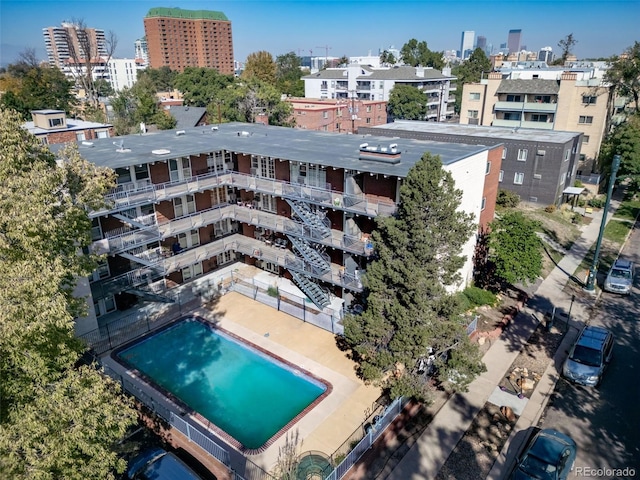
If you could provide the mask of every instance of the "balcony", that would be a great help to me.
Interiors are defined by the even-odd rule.
[[[549,130],[553,130],[553,122],[536,122],[528,121],[512,120],[494,119],[492,122],[492,126],[514,128],[525,128],[532,129]]]
[[[539,113],[555,113],[557,110],[557,103],[548,103],[526,102],[514,102],[500,101],[495,103],[494,110],[497,111],[528,112]]]

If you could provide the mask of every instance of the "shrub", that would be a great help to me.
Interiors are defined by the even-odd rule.
[[[277,297],[279,293],[278,288],[275,286],[269,286],[267,290],[267,294],[270,296],[275,297]]]
[[[583,182],[579,180],[575,180],[574,185],[576,187],[584,187],[584,186]]]
[[[497,301],[497,298],[495,294],[489,291],[473,286],[469,286],[462,292],[469,301],[473,306],[491,305],[495,305]]]
[[[500,189],[497,196],[496,203],[499,206],[507,208],[512,208],[517,207],[520,202],[520,196],[513,192],[506,190]]]
[[[545,212],[550,213],[554,213],[556,210],[556,205],[552,204],[544,208]]]
[[[594,208],[603,208],[606,201],[600,198],[593,198],[588,200],[588,205]]]

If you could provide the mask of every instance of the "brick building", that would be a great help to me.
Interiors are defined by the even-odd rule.
[[[379,100],[333,99],[289,98],[285,100],[292,105],[295,128],[320,131],[342,133],[355,133],[360,126],[374,126],[387,123],[386,101]]]
[[[145,36],[147,44],[150,68],[157,68],[166,66],[173,70],[182,72],[186,66],[214,68],[223,74],[234,74],[233,44],[231,22],[222,12],[203,10],[186,10],[178,8],[151,8],[144,19]]]
[[[23,127],[36,136],[42,143],[49,144],[59,144],[63,143],[89,141],[100,138],[109,138],[114,136],[114,130],[112,125],[73,119],[68,119],[64,111],[58,110],[35,110],[31,112],[33,121],[24,123]]]

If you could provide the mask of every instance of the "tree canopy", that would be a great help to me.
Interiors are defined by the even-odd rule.
[[[483,75],[488,73],[492,70],[491,63],[484,51],[480,48],[476,48],[467,59],[452,69],[452,73],[457,79],[457,87],[455,91],[455,106],[456,112],[460,112],[464,84],[471,83],[478,83],[482,79]]]
[[[35,52],[27,50],[21,54],[20,60],[14,64],[10,64],[0,79],[0,88],[4,93],[0,98],[0,106],[17,111],[21,116],[23,120],[30,120],[30,114],[31,110],[48,109],[56,109],[71,113],[75,105],[76,101],[72,92],[73,82],[68,81],[64,75],[59,69],[40,64],[35,57]]]
[[[396,84],[390,92],[387,108],[388,114],[394,118],[409,120],[425,120],[427,112],[427,96],[420,90],[410,85]]]
[[[569,56],[572,52],[574,46],[578,43],[572,32],[565,37],[558,42],[558,46],[560,47],[561,51],[561,55],[559,59],[559,64],[564,64]]]
[[[157,69],[151,68],[147,68],[138,72],[137,77],[138,80],[148,77],[156,92],[171,91],[174,89],[174,83],[175,79],[178,75],[177,71],[172,70],[167,66],[163,66]]]
[[[303,73],[301,69],[301,58],[293,52],[288,53],[276,57],[276,86],[282,94],[295,97],[304,97],[304,82],[301,78]]]
[[[464,389],[473,378],[484,369],[476,346],[470,342],[466,333],[466,322],[461,316],[457,296],[447,293],[447,288],[460,281],[458,272],[465,260],[459,253],[474,229],[472,216],[460,211],[461,192],[456,189],[451,174],[443,168],[439,157],[426,153],[421,160],[411,169],[400,190],[400,201],[397,212],[393,217],[377,217],[377,227],[372,236],[376,251],[376,258],[369,266],[365,275],[366,295],[364,312],[357,316],[348,316],[345,320],[345,339],[352,349],[359,373],[365,380],[378,383],[389,389],[392,396],[405,395],[427,400],[430,395],[429,381],[419,364],[434,353],[438,359],[438,379],[451,389]]]
[[[617,154],[621,155],[621,162],[618,174],[618,178],[630,178],[636,190],[640,187],[640,113],[636,113],[628,118],[625,122],[615,127],[612,133],[607,136],[602,145],[599,158],[601,165],[601,171],[607,175],[610,173],[613,156]]]
[[[401,59],[403,63],[414,67],[418,66],[431,67],[440,70],[444,67],[445,63],[443,58],[444,52],[431,51],[428,47],[426,41],[419,41],[415,39],[412,39],[403,45],[400,51]]]
[[[493,263],[495,275],[500,279],[510,284],[534,282],[540,277],[542,270],[542,256],[543,250],[541,241],[536,234],[537,223],[528,219],[519,211],[506,211],[490,224],[489,245],[489,261]]]
[[[277,67],[272,55],[266,51],[258,51],[248,55],[242,75],[242,79],[256,79],[269,84],[274,85],[276,84],[276,73]]]
[[[120,395],[118,385],[104,377],[93,367],[78,367],[85,347],[74,337],[74,319],[87,313],[86,301],[72,296],[78,277],[86,276],[96,267],[96,259],[90,255],[78,255],[78,250],[89,245],[91,224],[87,212],[102,208],[106,191],[114,185],[113,173],[80,159],[76,144],[69,144],[55,156],[33,136],[21,127],[21,119],[17,113],[0,108],[0,209],[3,213],[0,226],[0,349],[2,356],[0,371],[0,469],[8,479],[39,478],[97,479],[112,478],[126,466],[113,449],[128,427],[135,422],[136,414],[129,400]]]
[[[624,54],[614,58],[605,74],[605,80],[611,83],[615,90],[617,95],[625,97],[630,97],[628,104],[633,108],[636,113],[640,111],[640,42],[636,41],[634,45],[625,50]]]
[[[397,62],[397,60],[393,54],[387,50],[384,50],[384,51],[380,53],[380,60],[381,64],[386,66],[393,65]]]

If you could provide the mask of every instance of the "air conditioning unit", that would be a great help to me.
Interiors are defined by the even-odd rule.
[[[536,155],[540,156],[544,156],[546,155],[546,151],[544,150],[537,150]]]

